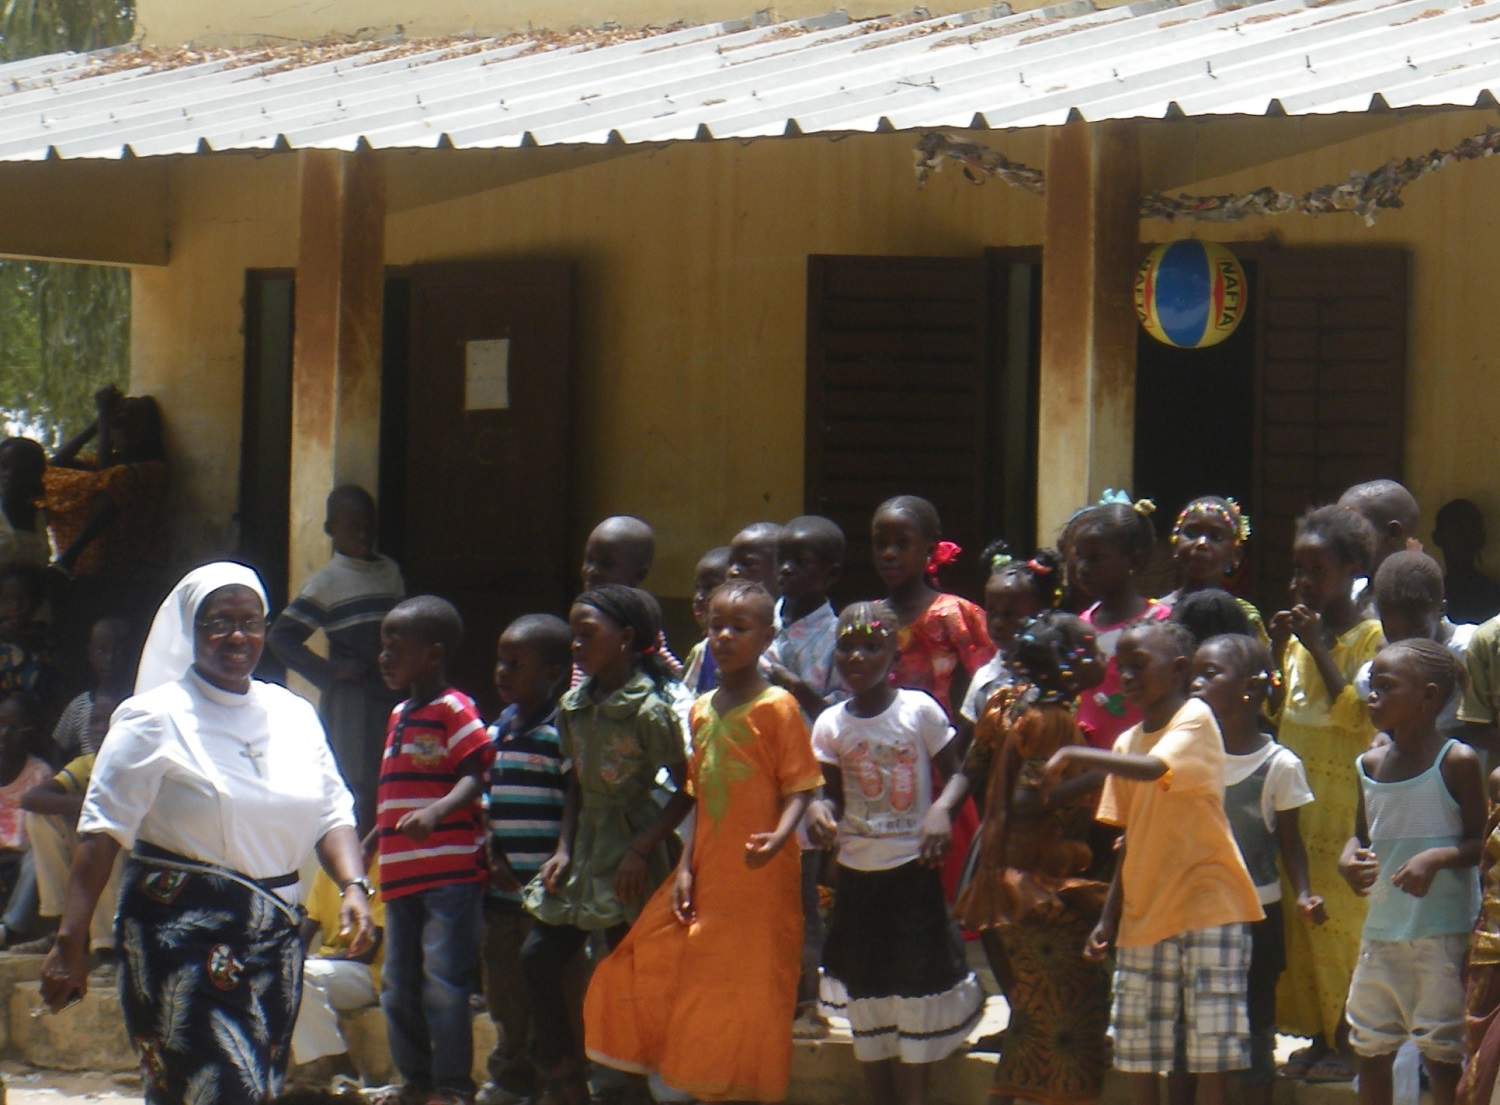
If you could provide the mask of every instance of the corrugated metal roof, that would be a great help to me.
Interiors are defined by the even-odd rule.
[[[120,49],[91,56],[63,54],[0,66],[0,160],[143,157],[211,151],[316,148],[485,148],[974,127],[1013,128],[1055,125],[1067,120],[1357,112],[1386,108],[1495,105],[1490,89],[1500,83],[1500,0],[1156,0],[1105,10],[1077,1],[1020,14],[1001,6],[953,16],[855,22],[840,14],[790,23],[748,21],[637,32],[606,32],[207,51]]]

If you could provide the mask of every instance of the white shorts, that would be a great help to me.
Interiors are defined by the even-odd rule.
[[[1461,975],[1469,940],[1468,933],[1418,938],[1408,942],[1363,940],[1352,979],[1346,1009],[1352,1049],[1361,1057],[1372,1058],[1393,1054],[1410,1038],[1425,1058],[1439,1063],[1462,1064],[1465,1048],[1464,988]]]

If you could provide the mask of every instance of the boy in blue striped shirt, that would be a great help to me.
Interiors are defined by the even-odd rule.
[[[552,615],[524,615],[510,624],[498,639],[495,684],[505,709],[488,731],[497,753],[489,774],[488,805],[490,881],[486,902],[483,954],[486,1004],[500,1038],[487,1063],[489,1080],[480,1090],[477,1105],[508,1105],[532,1095],[538,1087],[535,1072],[528,1058],[530,1017],[519,954],[533,921],[520,905],[521,891],[557,846],[566,788],[564,761],[555,724],[558,696],[566,687],[571,664],[571,635],[567,623]]]

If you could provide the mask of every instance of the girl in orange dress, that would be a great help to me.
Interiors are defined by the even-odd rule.
[[[693,749],[687,788],[698,804],[695,825],[673,879],[657,890],[622,943],[596,969],[584,1004],[585,1048],[592,1061],[635,1074],[659,1073],[663,1083],[700,1101],[783,1101],[790,1077],[791,1035],[802,949],[801,870],[798,848],[785,848],[822,778],[798,704],[789,692],[770,686],[758,672],[757,661],[773,639],[774,599],[758,584],[733,579],[717,589],[710,602],[708,645],[721,673],[719,689],[697,699],[691,713]]]

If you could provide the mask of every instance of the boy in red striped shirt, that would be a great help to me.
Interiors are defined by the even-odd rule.
[[[398,603],[381,623],[380,671],[387,685],[410,695],[392,711],[379,777],[376,831],[386,918],[382,998],[392,1058],[404,1084],[403,1105],[462,1105],[474,1099],[469,996],[478,989],[485,865],[485,827],[480,798],[495,751],[472,700],[447,684],[445,665],[461,645],[463,628],[457,609],[441,598],[423,595]]]

